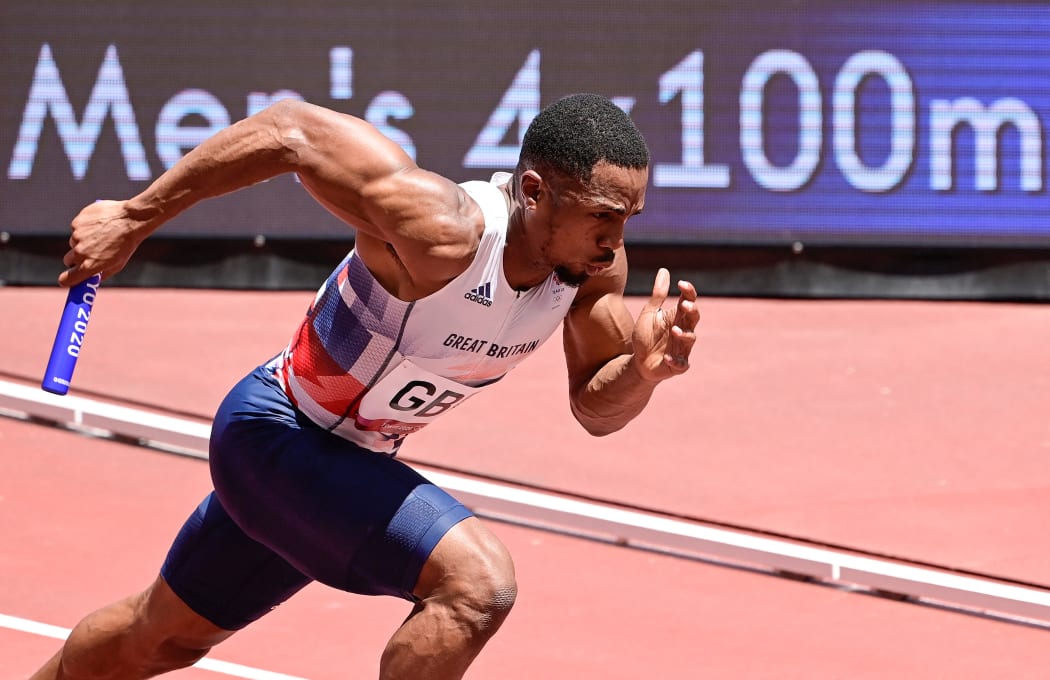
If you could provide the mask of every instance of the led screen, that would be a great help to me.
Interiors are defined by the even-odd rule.
[[[651,243],[945,245],[1045,246],[1050,244],[1045,121],[1050,111],[1050,7],[1038,3],[842,2],[693,2],[373,3],[301,1],[295,3],[137,2],[53,3],[12,0],[0,6],[0,228],[13,234],[62,234],[79,206],[94,199],[134,195],[208,135],[282,97],[296,97],[367,119],[404,148],[422,166],[461,182],[513,167],[524,128],[542,106],[571,91],[600,92],[630,113],[650,143],[652,163],[646,210],[629,225],[629,241]],[[165,227],[167,235],[326,238],[346,233],[346,227],[315,205],[292,176],[197,206]]]

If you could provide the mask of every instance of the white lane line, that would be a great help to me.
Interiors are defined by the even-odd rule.
[[[0,627],[49,638],[64,640],[69,636],[70,629],[38,622],[8,615],[0,614]]]
[[[205,658],[198,662],[194,666],[201,669],[240,678],[252,680],[306,680],[305,678],[269,671],[234,663]],[[10,615],[0,614],[0,627],[39,636],[61,640],[66,640],[72,629],[65,628]]]
[[[966,576],[947,571],[869,557],[685,521],[597,504],[421,468],[431,481],[449,491],[475,513],[495,519],[506,518],[542,528],[546,525],[589,535],[609,536],[619,544],[670,550],[803,575],[823,581],[897,593],[911,597],[1041,622],[1050,622],[1050,587],[1006,584],[991,577]],[[125,407],[93,399],[55,395],[23,385],[0,381],[0,408],[66,424],[105,430],[116,434],[170,446],[205,459],[210,428],[205,424]]]

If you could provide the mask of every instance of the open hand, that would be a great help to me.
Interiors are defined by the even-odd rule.
[[[670,287],[670,275],[667,269],[661,268],[658,272],[654,283],[652,295],[643,308],[635,324],[633,335],[633,349],[639,372],[648,380],[657,381],[685,372],[689,366],[689,356],[696,341],[695,328],[699,319],[696,290],[692,283],[685,281],[678,281],[680,295],[673,311],[663,309]]]

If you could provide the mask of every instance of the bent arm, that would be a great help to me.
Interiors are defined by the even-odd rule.
[[[297,148],[304,144],[297,122],[309,109],[300,103],[285,100],[223,129],[191,150],[140,194],[127,201],[127,211],[138,220],[137,229],[149,233],[198,202],[235,191],[284,173],[295,171],[298,165]]]
[[[401,148],[363,120],[294,100],[284,100],[228,127],[201,143],[138,195],[126,201],[101,201],[88,206],[72,221],[71,249],[64,260],[69,269],[58,278],[62,285],[72,285],[100,271],[107,277],[121,270],[140,243],[168,221],[203,200],[227,194],[284,173],[296,172],[312,195],[330,211],[359,230],[396,245],[398,238],[421,238],[431,231],[448,234],[447,241],[461,237],[463,201],[454,183],[419,169]],[[447,225],[433,215],[451,217]]]
[[[570,388],[570,404],[574,416],[589,433],[598,437],[621,429],[643,411],[659,382],[688,370],[688,357],[695,340],[694,328],[698,318],[695,303],[695,289],[687,282],[680,282],[681,294],[674,312],[661,308],[669,289],[669,273],[664,269],[657,275],[653,294],[635,321],[624,304],[623,295],[626,278],[626,264],[621,250],[609,274],[589,281],[566,318],[563,333]]]

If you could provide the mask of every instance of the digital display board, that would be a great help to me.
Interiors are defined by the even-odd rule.
[[[235,3],[213,1],[56,3],[9,0],[0,7],[0,227],[11,234],[64,234],[78,207],[97,198],[124,198],[141,190],[206,136],[282,97],[296,97],[367,119],[409,152],[421,166],[462,182],[513,167],[524,128],[541,107],[570,92],[605,93],[631,114],[649,142],[653,161],[645,212],[629,224],[629,243],[888,245],[1047,247],[1050,243],[1046,127],[1050,106],[1050,6],[1020,2],[712,2],[535,2],[520,6],[506,3],[357,2]],[[165,226],[162,235],[329,238],[348,229],[315,204],[290,175],[198,206]]]

